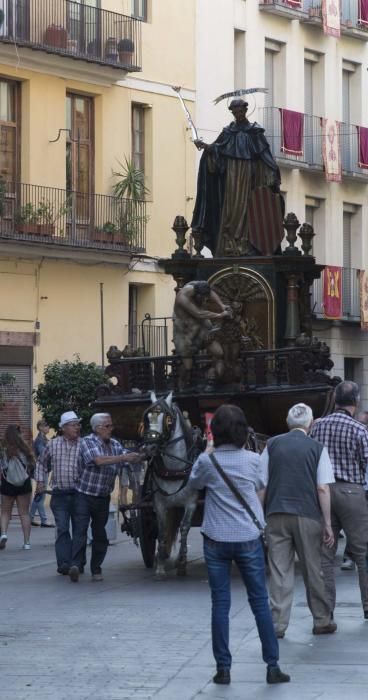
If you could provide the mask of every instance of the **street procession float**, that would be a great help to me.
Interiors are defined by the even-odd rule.
[[[160,259],[160,265],[176,282],[173,309],[173,353],[151,356],[145,348],[141,356],[123,357],[118,348],[110,348],[106,373],[110,379],[109,388],[102,387],[95,404],[95,409],[112,413],[117,438],[143,442],[150,457],[140,501],[123,510],[129,528],[138,534],[145,564],[152,567],[156,556],[158,573],[163,574],[163,561],[168,557],[173,538],[163,513],[164,506],[180,508],[175,527],[182,533],[177,570],[184,574],[186,558],[186,537],[190,524],[200,524],[201,508],[196,502],[187,509],[187,478],[193,460],[203,446],[199,438],[217,407],[225,403],[235,404],[243,410],[253,430],[254,439],[284,432],[287,411],[295,402],[304,402],[311,406],[315,418],[331,411],[335,379],[329,375],[333,366],[328,346],[312,334],[311,286],[324,270],[312,255],[313,228],[307,222],[301,225],[294,213],[285,213],[280,187],[280,173],[262,128],[247,118],[248,103],[239,96],[256,90],[244,90],[220,97],[232,98],[228,105],[234,120],[224,128],[212,145],[200,140],[181,96],[179,88],[175,88],[189,120],[195,145],[202,151],[199,167],[197,193],[190,233],[192,245],[188,246],[188,225],[183,216],[177,215],[172,227],[176,237],[176,248],[170,258]]]

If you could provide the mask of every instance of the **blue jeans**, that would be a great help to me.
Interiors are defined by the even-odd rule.
[[[37,511],[38,511],[42,525],[47,522],[47,516],[45,508],[45,504],[46,494],[42,494],[40,499],[37,501],[33,500],[30,510],[30,516],[32,521],[36,515]]]
[[[66,490],[65,491],[54,489],[52,495],[50,503],[50,507],[53,513],[55,519],[56,531],[55,549],[57,562],[57,568],[61,571],[68,571],[71,565],[72,557],[72,539],[70,535],[70,524],[72,527],[73,536],[76,524],[75,509],[76,491]]]
[[[229,615],[231,603],[231,574],[232,560],[236,563],[247,590],[248,600],[256,622],[262,646],[263,660],[270,666],[278,666],[279,650],[268,600],[265,575],[265,566],[263,549],[260,539],[244,542],[216,542],[204,536],[204,555],[207,567],[212,600],[212,640],[213,652],[218,669],[230,669],[232,658],[229,649]]]
[[[86,550],[88,526],[91,522],[92,539],[90,568],[91,566],[91,575],[101,573],[101,566],[107,553],[108,543],[105,527],[108,521],[109,513],[110,496],[93,496],[77,492],[76,496],[75,507],[76,524],[73,536],[72,564],[81,567]]]

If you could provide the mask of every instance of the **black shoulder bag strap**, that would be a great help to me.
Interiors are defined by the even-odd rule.
[[[264,528],[247,502],[238,490],[234,484],[222,468],[214,455],[212,453],[208,455],[216,469],[234,495],[247,512],[253,522],[259,530],[263,540],[264,538]]]

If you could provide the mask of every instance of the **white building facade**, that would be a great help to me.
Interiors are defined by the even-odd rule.
[[[220,95],[238,88],[267,87],[267,94],[249,95],[249,119],[263,125],[273,153],[280,167],[287,212],[294,212],[301,223],[310,223],[315,229],[313,252],[318,263],[342,268],[342,314],[340,320],[329,320],[324,317],[322,282],[317,282],[313,290],[314,315],[313,333],[329,344],[334,365],[333,373],[347,379],[352,379],[360,383],[363,408],[368,404],[368,333],[360,329],[359,271],[368,269],[368,169],[359,167],[357,127],[368,127],[368,26],[360,21],[358,0],[341,0],[340,37],[323,33],[323,0],[197,0],[197,97],[196,120],[200,137],[207,142],[214,141],[221,128],[232,120],[225,99],[215,107],[213,100]],[[342,172],[341,181],[327,181],[322,160],[322,118],[340,121],[340,135]],[[281,131],[280,108],[304,114],[303,155],[287,155],[281,151]]]

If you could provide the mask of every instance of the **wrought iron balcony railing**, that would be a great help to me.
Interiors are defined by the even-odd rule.
[[[146,241],[146,226],[148,218],[146,212],[146,202],[120,198],[97,194],[87,194],[42,186],[16,183],[0,183],[0,239],[16,240],[36,244],[59,245],[83,248],[93,248],[132,252],[144,252]]]
[[[342,168],[343,174],[347,175],[360,176],[364,178],[368,177],[368,168],[363,168],[359,166],[360,157],[359,150],[359,143],[357,126],[343,122],[340,125],[340,135],[341,157]]]
[[[359,269],[345,268],[342,268],[342,315],[341,320],[360,321],[360,296]],[[314,281],[312,295],[312,306],[314,314],[318,318],[324,318],[323,274],[320,279]]]
[[[303,9],[303,0],[259,0],[259,5],[260,9],[269,12],[273,14],[277,14],[289,19],[296,19]]]
[[[323,165],[322,154],[322,132],[321,121],[319,117],[312,115],[304,114],[304,130],[302,146],[303,155],[288,154],[282,151],[282,133],[280,109],[276,107],[267,107],[260,111],[262,124],[266,131],[266,137],[270,144],[271,151],[274,157],[286,160],[291,163],[295,162],[300,164],[321,169]]]
[[[172,323],[172,317],[153,317],[147,312],[144,318],[140,324],[132,324],[128,326],[128,341],[133,351],[140,350],[142,355],[157,356],[168,355],[168,333]]]
[[[3,0],[3,21],[0,28],[0,42],[10,43],[76,59],[80,59],[127,71],[141,71],[141,24],[139,20],[124,15],[68,0],[27,0],[27,2],[15,2],[15,0]]]
[[[360,5],[359,0],[340,0],[341,12],[341,32],[345,34],[350,34],[364,40],[368,40],[368,28],[366,24],[361,21],[360,12]],[[303,0],[303,9],[305,13],[308,13],[308,19],[303,20],[322,23],[322,4],[321,0]]]

